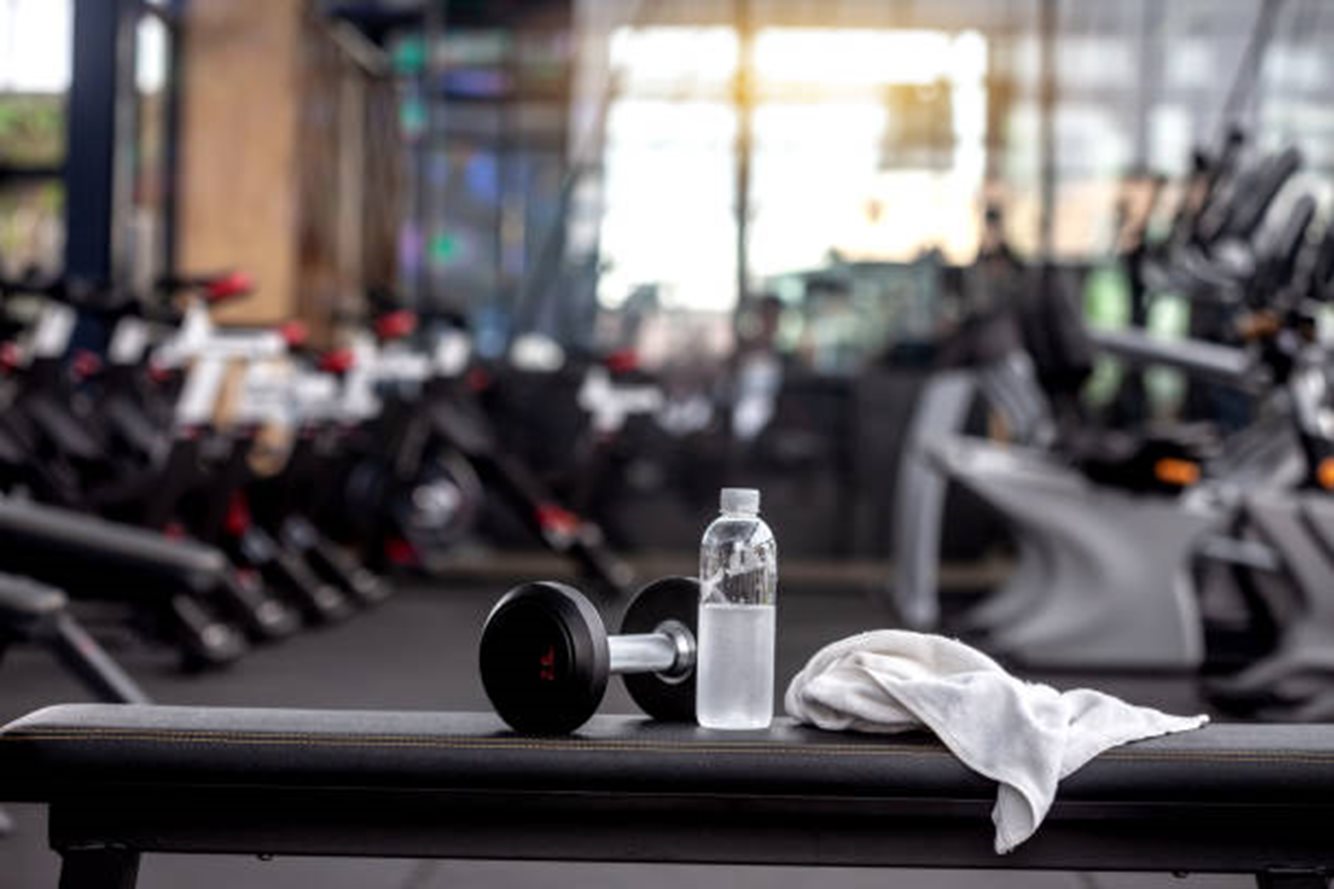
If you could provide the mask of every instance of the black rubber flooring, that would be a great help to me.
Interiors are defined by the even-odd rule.
[[[474,666],[477,636],[485,614],[505,584],[410,584],[385,605],[339,626],[309,632],[254,653],[227,671],[195,676],[181,676],[162,653],[131,647],[117,654],[159,703],[393,709],[488,709]],[[776,889],[908,886],[926,889],[1020,889],[1131,889],[1135,887],[1236,887],[1252,885],[1243,877],[1140,875],[934,871],[887,871],[738,867],[282,858],[269,861],[234,857],[149,855],[144,858],[139,884],[144,889],[187,886],[196,889],[298,887],[305,889],[538,889],[542,887],[654,889],[669,887],[772,887]],[[888,612],[863,590],[794,585],[780,594],[779,688],[821,644],[886,623]],[[0,723],[47,704],[88,699],[86,694],[40,651],[21,649],[10,652],[0,669]],[[38,806],[9,807],[18,830],[0,841],[0,889],[56,886],[58,860],[45,846],[45,814]],[[1186,712],[1199,707],[1189,681],[1149,677],[1066,677],[1055,680],[1061,685],[1092,684],[1139,702]],[[632,712],[628,699],[614,683],[603,708],[610,712]]]

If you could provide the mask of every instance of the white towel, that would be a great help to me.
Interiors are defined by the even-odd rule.
[[[1198,728],[1208,721],[1206,716],[1179,717],[1128,704],[1104,693],[1083,688],[1066,692],[1013,677],[986,655],[956,640],[908,631],[878,630],[838,641],[818,651],[788,687],[784,706],[792,718],[826,730],[892,733],[927,727],[968,767],[1000,784],[993,814],[996,852],[1007,854],[1037,830],[1053,802],[1059,780],[1076,771],[1100,753],[1127,742]]]

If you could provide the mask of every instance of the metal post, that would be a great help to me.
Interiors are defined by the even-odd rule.
[[[1039,82],[1040,164],[1039,253],[1045,270],[1050,267],[1054,252],[1054,220],[1057,180],[1055,117],[1058,99],[1056,65],[1056,33],[1059,13],[1058,0],[1041,0],[1039,7]]]
[[[493,305],[502,308],[509,318],[509,339],[524,331],[522,295],[509,274],[507,251],[516,233],[523,229],[516,206],[521,200],[516,190],[511,190],[512,181],[522,150],[512,128],[512,109],[515,94],[508,91],[495,102],[496,122],[496,137],[493,147],[497,176],[496,201],[493,234],[494,265],[493,269],[494,279]],[[518,83],[517,32],[516,23],[512,20],[505,22],[510,38],[506,45],[502,65],[512,83]]]
[[[133,82],[135,57],[134,38],[138,4],[132,0],[74,0],[72,75],[67,110],[66,210],[65,270],[68,275],[107,281],[124,269],[120,246],[125,241],[122,230],[129,204],[133,157],[129,152],[116,152],[121,140],[134,134]]]
[[[1239,125],[1252,126],[1258,113],[1260,78],[1264,60],[1274,29],[1274,23],[1282,5],[1282,0],[1262,0],[1239,64],[1224,100],[1219,120],[1219,143],[1224,142],[1224,135],[1230,127]]]
[[[435,101],[444,71],[436,66],[436,47],[445,26],[448,0],[429,0],[425,4],[421,34],[424,58],[418,81],[419,95],[425,114],[425,124],[414,153],[413,181],[409,189],[411,206],[410,213],[415,222],[417,239],[417,269],[406,296],[409,306],[415,308],[435,304],[429,257],[431,241],[430,230],[436,219],[443,215],[438,212],[440,200],[431,184],[430,170],[432,155],[442,147],[440,112]]]
[[[1164,18],[1164,5],[1154,0],[1147,0],[1142,4],[1138,42],[1138,58],[1139,68],[1135,102],[1133,163],[1138,170],[1147,171],[1150,165],[1151,110],[1155,100],[1157,84],[1161,83],[1163,74],[1162,33]]]
[[[186,0],[170,0],[166,19],[170,38],[165,120],[163,220],[164,229],[162,267],[159,272],[172,277],[177,273],[179,204],[180,137],[182,117],[182,105],[185,45],[186,41]]]
[[[749,290],[748,238],[751,206],[751,171],[753,147],[753,117],[755,93],[753,54],[754,48],[754,32],[752,0],[734,0],[734,17],[738,43],[738,59],[734,85],[734,100],[737,123],[735,150],[736,287],[737,307],[742,306]]]

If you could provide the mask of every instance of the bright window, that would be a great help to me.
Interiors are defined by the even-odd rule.
[[[975,206],[984,171],[986,41],[977,33],[776,27],[758,30],[754,46],[755,90],[748,266],[753,279],[820,266],[832,251],[855,259],[908,260],[933,247],[962,262],[976,250]],[[666,308],[730,311],[736,299],[735,181],[737,117],[732,91],[740,51],[734,30],[723,28],[663,27],[616,30],[610,40],[610,60],[618,91],[609,111],[605,146],[601,246],[607,270],[598,287],[602,305],[617,306],[639,286],[655,286]]]

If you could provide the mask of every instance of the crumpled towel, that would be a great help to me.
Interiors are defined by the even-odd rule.
[[[969,768],[1000,784],[993,813],[996,853],[1006,854],[1033,835],[1053,804],[1058,782],[1106,750],[1128,742],[1197,728],[1209,721],[1207,716],[1180,717],[1129,704],[1105,693],[1087,689],[1064,691],[1014,678],[988,656],[955,639],[901,630],[878,630],[835,642],[818,651],[787,688],[785,706],[790,717],[826,730],[895,733],[926,727]]]

